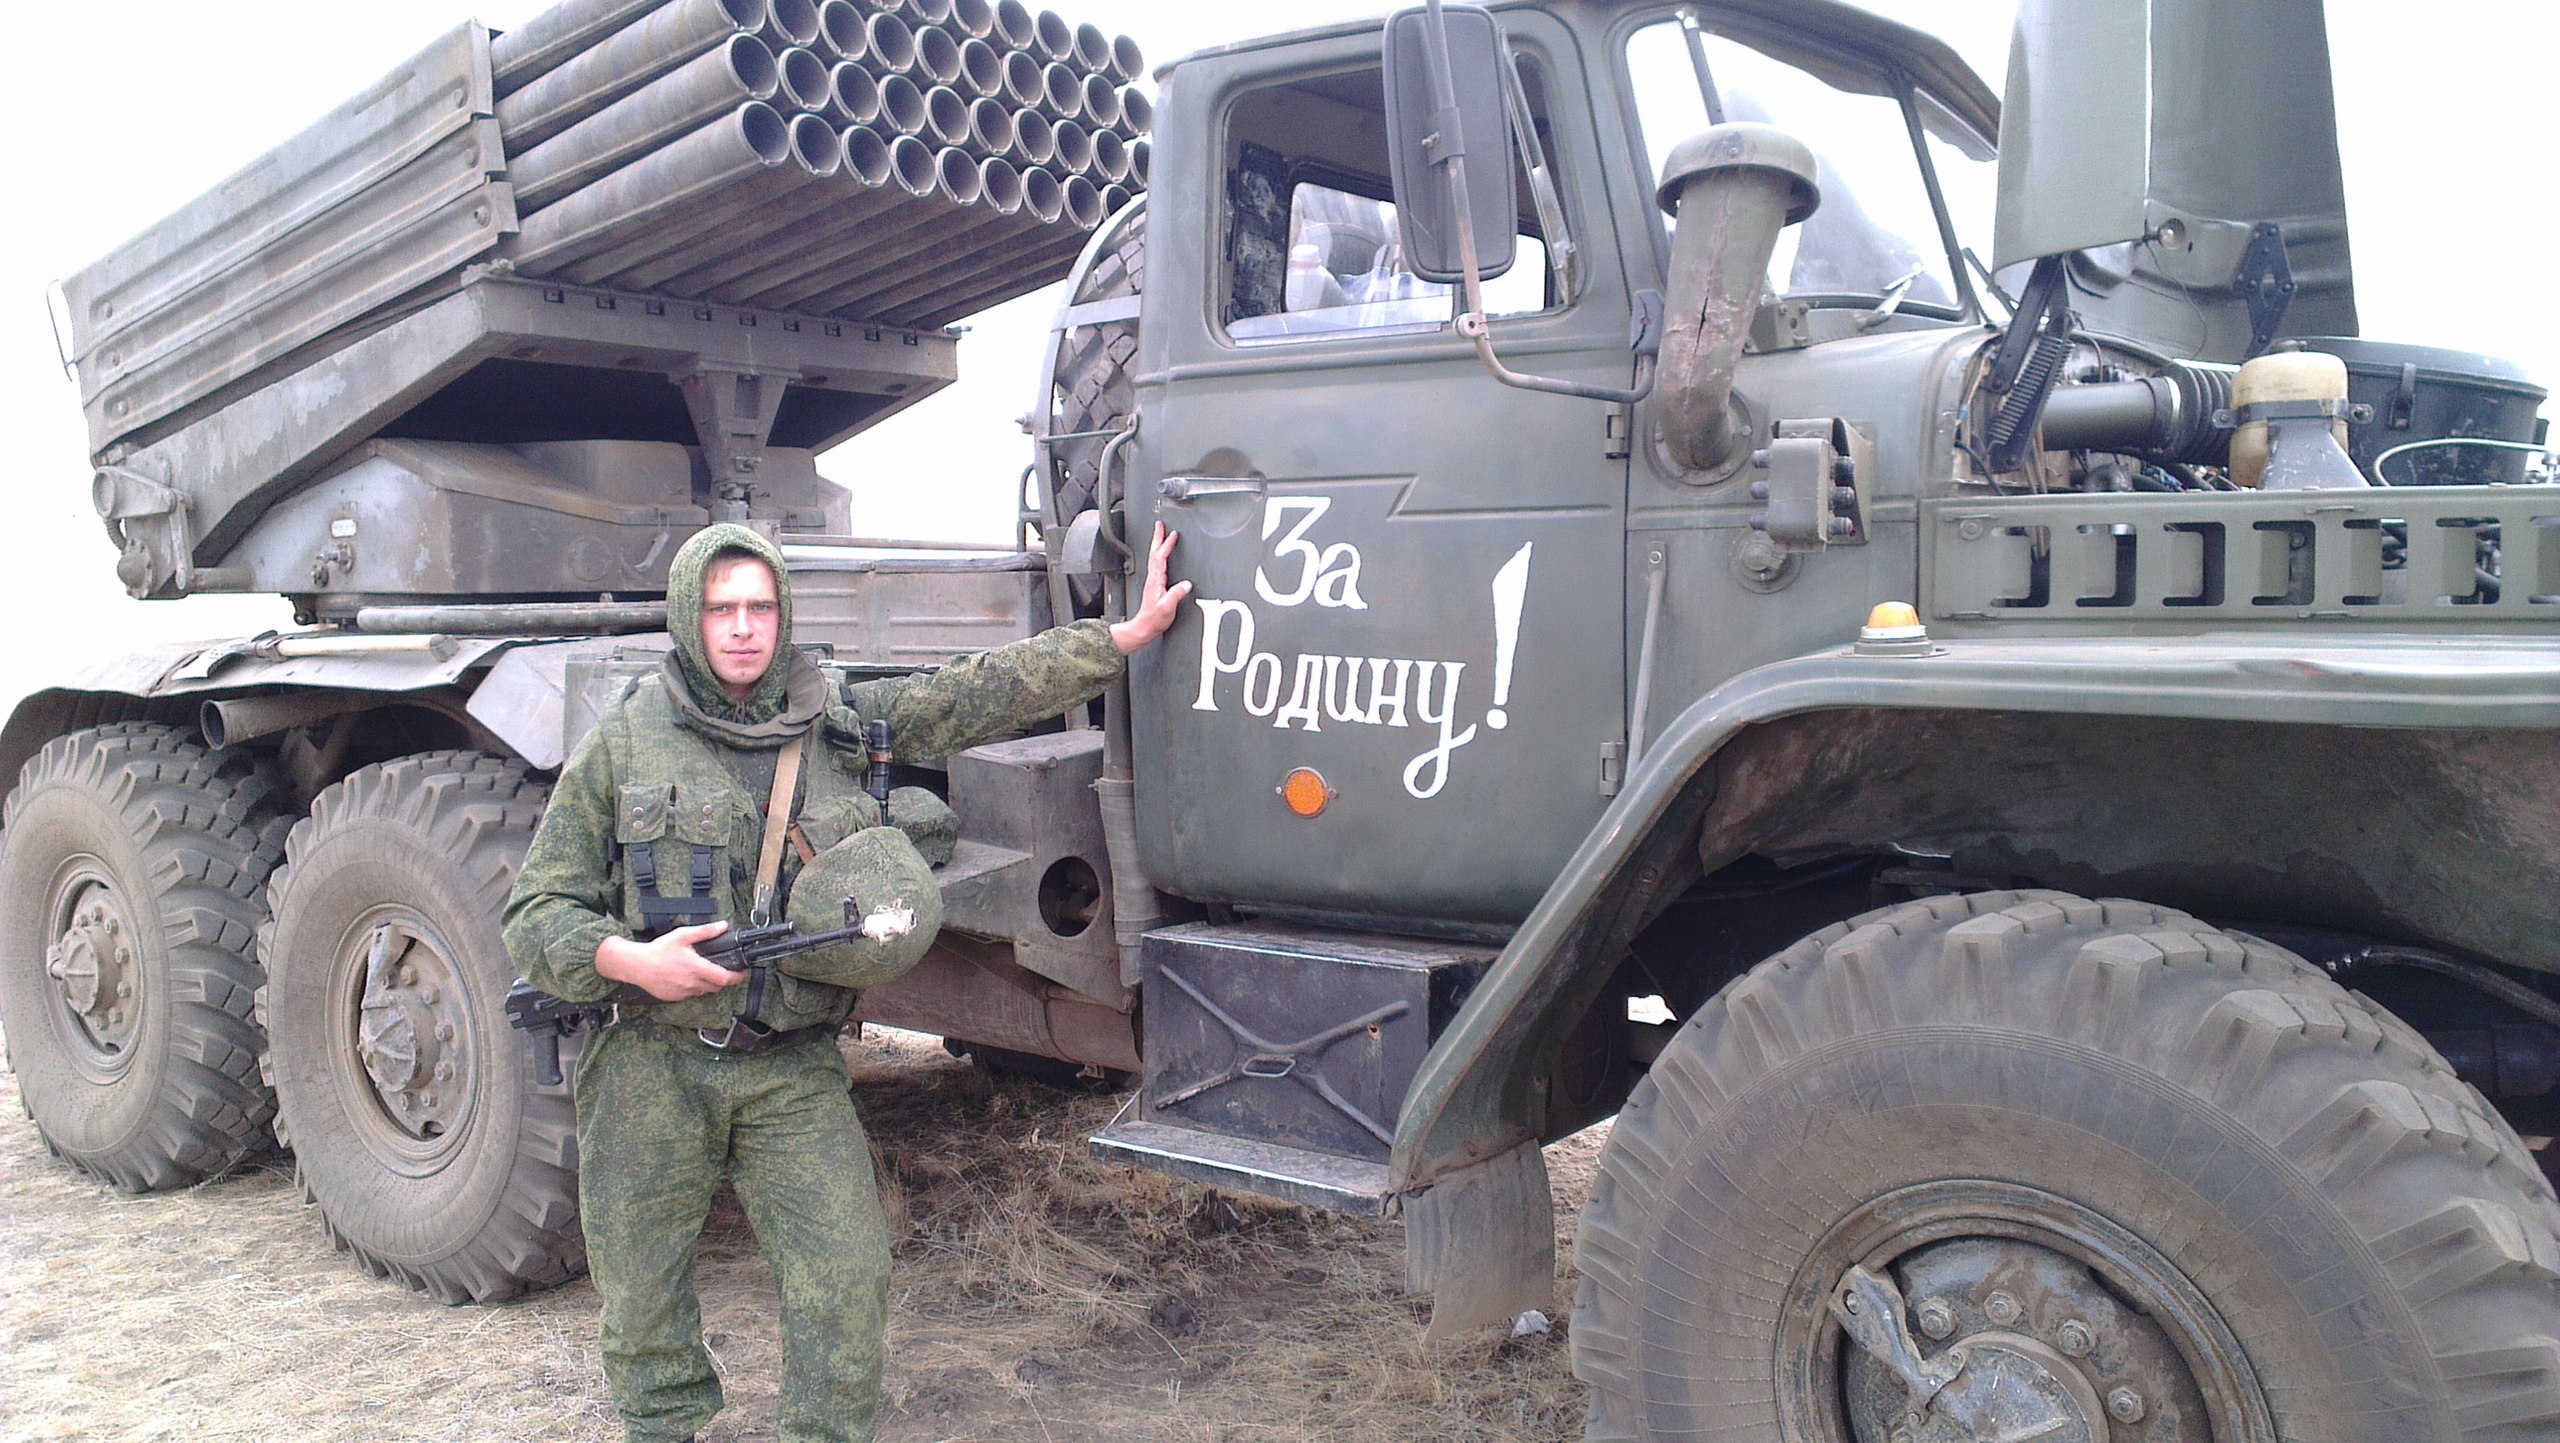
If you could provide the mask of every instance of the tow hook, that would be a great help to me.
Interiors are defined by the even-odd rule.
[[[1830,1309],[1853,1343],[1889,1375],[1851,1366],[1851,1410],[1858,1438],[1913,1443],[2105,1443],[2110,1415],[2129,1423],[2141,1418],[2140,1400],[2127,1388],[2120,1408],[2101,1401],[2088,1375],[2064,1352],[2036,1338],[2003,1328],[1966,1334],[1925,1358],[1905,1322],[1905,1301],[1891,1281],[1862,1267],[1852,1267],[1832,1293]],[[2080,1323],[2074,1343],[2090,1330]],[[1864,1386],[1855,1375],[1868,1371]]]

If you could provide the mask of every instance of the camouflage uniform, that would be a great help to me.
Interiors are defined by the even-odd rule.
[[[613,988],[594,968],[600,942],[649,932],[648,905],[744,922],[778,750],[794,735],[808,735],[799,819],[814,849],[882,819],[861,787],[863,717],[889,718],[899,760],[928,761],[1061,712],[1116,679],[1123,663],[1102,622],[1081,622],[919,675],[834,688],[823,671],[790,645],[789,585],[778,550],[747,528],[721,524],[692,537],[669,568],[669,630],[676,644],[663,670],[626,692],[567,761],[504,913],[511,957],[535,986],[569,1000],[603,999]],[[866,1144],[833,1039],[856,994],[773,973],[757,1016],[776,1029],[807,1029],[787,1044],[743,1057],[706,1048],[693,1029],[722,1027],[747,1004],[745,983],[706,997],[623,1009],[621,1021],[588,1039],[576,1071],[581,1213],[592,1273],[603,1302],[602,1359],[630,1440],[687,1438],[718,1411],[722,1393],[702,1341],[692,1271],[696,1241],[718,1183],[729,1177],[777,1277],[785,1353],[778,1436],[784,1440],[868,1439],[878,1397],[889,1256]],[[711,668],[699,625],[705,574],[713,558],[734,551],[764,559],[782,591],[776,659],[744,703],[731,703]],[[799,859],[786,848],[785,890]]]

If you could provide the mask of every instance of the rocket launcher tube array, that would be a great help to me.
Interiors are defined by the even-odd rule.
[[[1144,67],[1136,42],[1012,0],[568,0],[491,45],[499,86],[498,117],[523,228],[503,252],[521,273],[727,303],[794,308],[903,325],[958,304],[981,306],[1037,287],[1070,264],[1086,233],[1143,183],[1148,96],[1128,84]]]
[[[847,318],[904,327],[983,297],[977,286],[907,296],[912,279],[870,259],[912,232],[987,251],[937,254],[933,264],[1004,263],[989,285],[1018,295],[1060,277],[1119,170],[1103,125],[1132,140],[1146,112],[1135,49],[1018,0],[563,0],[504,35],[461,24],[238,176],[74,276],[66,285],[92,446],[156,446],[252,393],[314,366],[489,265],[525,276],[644,291],[681,285],[698,297],[787,264],[798,303],[900,295],[902,308]],[[964,204],[932,181],[966,162],[978,195]],[[945,167],[930,144],[890,133],[925,131],[934,119],[960,158]],[[851,130],[864,130],[869,166],[847,165],[842,153]],[[1057,127],[1070,107],[1083,128],[1061,150]]]

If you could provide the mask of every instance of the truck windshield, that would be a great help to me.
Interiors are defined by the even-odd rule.
[[[1890,296],[1901,309],[1948,316],[1958,315],[1959,293],[1898,97],[1843,89],[1795,65],[1716,33],[1710,14],[1699,37],[1724,120],[1774,123],[1807,144],[1817,157],[1821,205],[1813,217],[1782,232],[1768,278],[1771,290],[1783,298],[1870,304]],[[1675,19],[1644,26],[1629,38],[1626,60],[1651,176],[1679,142],[1709,126],[1707,103],[1683,24]],[[1991,149],[1922,96],[1921,115],[1931,141],[1929,153],[1966,245],[1966,222],[1988,214],[1995,181]],[[1880,81],[1860,73],[1854,83],[1882,90]]]

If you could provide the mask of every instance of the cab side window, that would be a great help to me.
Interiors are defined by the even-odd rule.
[[[1222,321],[1230,339],[1248,343],[1311,335],[1429,333],[1452,324],[1461,287],[1422,280],[1404,264],[1390,184],[1382,73],[1374,68],[1310,78],[1248,92],[1230,110],[1226,141],[1228,159]],[[1534,313],[1562,305],[1535,209],[1523,182],[1519,249],[1512,269],[1485,284],[1485,310],[1496,316]],[[1524,78],[1534,122],[1544,131],[1542,92],[1525,57]]]

